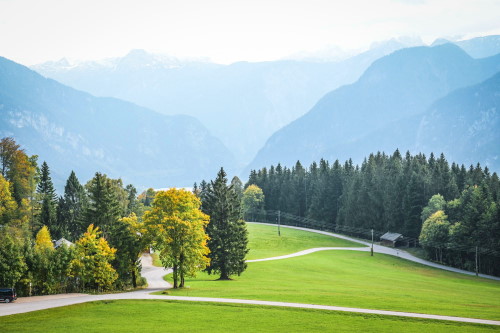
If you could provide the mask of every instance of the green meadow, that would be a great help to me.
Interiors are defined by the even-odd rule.
[[[318,252],[303,256],[280,260],[250,263],[246,271],[240,276],[235,276],[232,281],[217,281],[217,276],[199,273],[196,278],[186,279],[187,288],[167,291],[171,295],[235,298],[305,303],[436,314],[500,320],[500,282],[439,270],[414,263],[392,256],[377,254],[371,258],[369,252],[335,251]],[[288,247],[293,252],[302,249],[299,245],[284,245],[278,240],[273,243],[272,238],[278,238],[277,234],[265,237],[266,241],[260,241],[260,233],[264,228],[275,229],[271,226],[256,225],[249,224],[252,245],[262,245],[262,253],[271,253],[274,247],[277,253]],[[302,234],[313,237],[310,232],[293,230],[297,238]],[[292,229],[284,229],[284,235]],[[318,247],[318,242],[309,247]]]
[[[217,281],[217,276],[200,273],[197,278],[187,279],[188,288],[165,291],[170,295],[236,298],[306,303],[460,316],[500,320],[500,283],[430,268],[394,257],[378,254],[372,257],[366,252],[341,250],[318,252],[303,256],[280,260],[250,263],[244,273],[230,281]],[[411,332],[488,332],[499,331],[500,327],[494,326],[444,321],[330,311],[233,304],[152,300],[122,300],[93,302],[9,316],[0,317],[0,327],[6,332],[177,332],[358,332],[386,332],[390,331]],[[249,257],[254,259],[277,256],[315,247],[358,247],[358,244],[304,231],[282,228],[281,238],[277,234],[276,226],[249,224]]]
[[[390,331],[403,332],[475,332],[497,332],[497,327],[492,326],[386,316],[370,315],[314,310],[242,305],[220,304],[192,302],[178,302],[155,300],[144,300],[140,301],[122,300],[120,301],[104,301],[81,304],[4,317],[0,317],[0,324],[3,332],[52,332],[56,333],[121,332],[243,332],[386,332]]]
[[[316,233],[281,227],[280,232],[281,236],[278,236],[278,227],[253,223],[247,223],[247,228],[249,232],[249,242],[248,247],[250,250],[247,256],[248,260],[267,258],[289,254],[312,248],[321,247],[364,247],[364,245],[333,237]]]

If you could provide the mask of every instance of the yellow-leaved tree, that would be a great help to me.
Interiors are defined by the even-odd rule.
[[[19,229],[18,231],[25,234],[29,232],[28,226],[29,220],[29,200],[22,198],[19,205],[12,194],[11,189],[13,184],[6,179],[0,174],[0,226],[4,226],[8,225]]]
[[[81,281],[83,288],[89,287],[93,289],[102,290],[110,289],[113,283],[118,277],[118,275],[110,263],[115,257],[116,249],[110,247],[105,238],[100,237],[101,233],[98,228],[91,224],[85,233],[75,244],[75,257],[70,264],[69,276],[77,278]]]
[[[33,292],[36,294],[50,294],[55,292],[57,288],[56,278],[54,275],[54,254],[55,250],[52,241],[50,233],[47,226],[43,226],[38,232],[35,240],[33,262],[32,272]]]
[[[208,238],[205,232],[205,228],[209,221],[209,216],[200,211],[201,201],[192,193],[184,190],[170,189],[166,191],[159,191],[156,195],[151,210],[145,213],[144,220],[154,249],[159,251],[160,258],[164,266],[173,269],[174,288],[184,287],[184,276],[195,276],[196,272],[205,268],[209,263],[207,242]]]
[[[9,223],[15,216],[17,207],[18,207],[16,203],[11,194],[10,188],[10,184],[0,173],[0,225],[5,225]]]
[[[51,236],[47,226],[43,226],[39,231],[36,236],[35,249],[35,251],[42,252],[47,251],[54,250],[54,246],[52,242]]]

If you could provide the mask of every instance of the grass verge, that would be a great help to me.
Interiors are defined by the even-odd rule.
[[[159,267],[163,267],[163,266],[158,254],[154,252],[150,254],[152,258],[152,262],[154,266]]]

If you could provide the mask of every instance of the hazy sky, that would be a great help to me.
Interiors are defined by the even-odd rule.
[[[500,0],[494,0],[252,0],[245,1],[231,0],[127,0],[115,1],[107,0],[0,0],[0,55],[26,65],[67,57],[75,59],[95,59],[124,55],[131,49],[141,48],[154,52],[193,57],[208,57],[217,62],[226,63],[242,60],[255,61],[279,59],[300,51],[312,51],[335,45],[345,49],[367,48],[371,42],[384,40],[399,36],[421,36],[425,42],[431,42],[438,37],[456,36],[471,37],[500,33]]]

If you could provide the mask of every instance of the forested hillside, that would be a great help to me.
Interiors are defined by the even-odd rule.
[[[360,165],[353,164],[351,160],[341,163],[337,160],[331,164],[325,160],[313,162],[307,169],[298,161],[292,169],[278,165],[252,171],[246,186],[254,184],[262,188],[265,196],[265,210],[282,211],[286,223],[286,213],[303,218],[301,223],[314,227],[345,232],[368,238],[372,228],[378,236],[388,231],[400,233],[416,242],[421,234],[422,224],[429,217],[422,214],[433,195],[441,194],[445,203],[433,212],[444,210],[449,216],[452,226],[439,247],[451,249],[450,262],[460,267],[472,269],[474,255],[468,252],[477,246],[484,249],[485,255],[482,270],[491,274],[500,274],[500,181],[498,175],[479,165],[467,167],[453,163],[449,164],[444,155],[437,158],[432,154],[428,157],[422,154],[414,155],[407,153],[403,156],[396,150],[391,156],[383,153],[372,154]]]

